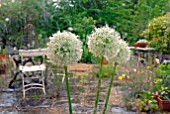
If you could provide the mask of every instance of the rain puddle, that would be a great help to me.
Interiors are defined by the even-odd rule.
[[[0,94],[0,107],[6,107],[15,106],[17,102],[17,100],[16,95],[14,91],[9,89],[5,89],[7,90],[3,90]]]

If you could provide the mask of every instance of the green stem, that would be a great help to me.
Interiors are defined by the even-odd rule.
[[[102,74],[103,67],[103,63],[104,57],[101,58],[100,66],[99,77],[98,82],[97,91],[95,103],[95,108],[93,114],[96,114],[97,112],[98,103],[99,99],[100,92],[101,80],[102,76],[103,72]]]
[[[66,79],[66,84],[67,94],[69,105],[69,110],[70,114],[72,114],[72,106],[70,92],[69,84],[68,75],[67,66],[64,66],[65,74],[66,78],[65,81]]]
[[[113,83],[114,77],[116,73],[116,68],[117,64],[115,62],[113,70],[113,74],[112,74],[109,86],[106,99],[104,108],[103,113],[103,114],[107,114],[106,113],[107,108],[110,95],[111,90]]]

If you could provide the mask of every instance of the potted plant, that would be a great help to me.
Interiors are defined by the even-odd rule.
[[[161,91],[163,92],[159,95],[155,94],[153,95],[155,100],[157,100],[157,103],[160,110],[169,111],[170,111],[170,91],[167,87],[163,87],[161,88],[165,91]]]
[[[135,49],[137,47],[145,48],[147,46],[148,42],[146,39],[141,39],[139,40],[135,43],[134,44]]]
[[[166,96],[164,96],[164,98],[161,98],[161,97],[157,97],[158,105],[160,110],[164,110],[164,111],[170,111],[170,98]],[[166,98],[164,99],[164,98]]]
[[[170,70],[170,64],[160,64],[162,65],[158,65],[160,66],[154,69],[155,73],[155,76],[156,78],[153,84],[152,91],[154,94],[153,93],[153,97],[157,102],[157,104],[160,110],[170,111],[170,73],[169,68]]]
[[[157,100],[157,103],[160,110],[170,111],[170,89],[164,84],[162,79],[156,79],[158,80],[154,83],[156,84],[155,87],[156,89],[157,87],[158,91],[156,91],[156,94],[153,94],[154,99]],[[159,86],[159,89],[158,88]]]

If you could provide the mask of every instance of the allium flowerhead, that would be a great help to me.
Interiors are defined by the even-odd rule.
[[[97,56],[99,57],[103,56],[109,60],[117,56],[118,53],[120,49],[118,43],[119,45],[120,35],[120,34],[113,29],[108,27],[109,26],[105,26],[101,28],[96,28],[94,32],[90,35],[88,37],[88,44],[87,42],[89,49],[89,51],[93,53],[95,55],[93,56]]]
[[[63,32],[58,32],[54,34],[53,35],[53,36],[49,38],[50,40],[51,41],[47,44],[48,46],[49,52],[48,56],[52,63],[59,65],[66,65],[78,62],[81,58],[82,54],[82,42],[78,39],[76,35],[70,32],[65,31]]]
[[[120,39],[119,42],[119,49],[120,49],[116,57],[112,58],[112,60],[109,60],[115,62],[119,64],[125,63],[130,59],[131,53],[130,49],[128,45],[125,41]]]
[[[9,20],[9,18],[5,18],[5,21],[8,22]]]

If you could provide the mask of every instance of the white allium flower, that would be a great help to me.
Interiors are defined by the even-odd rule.
[[[12,3],[16,2],[14,1],[16,0],[11,0]]]
[[[126,6],[126,4],[124,3],[122,3],[122,6]]]
[[[70,31],[73,31],[73,28],[72,27],[68,27],[69,32]]]
[[[5,18],[5,21],[8,22],[9,20],[9,18]]]
[[[119,42],[120,38],[120,34],[114,30],[115,29],[109,28],[107,25],[101,28],[97,28],[95,29],[96,31],[92,33],[92,34],[88,36],[88,44],[87,42],[89,49],[89,51],[93,53],[95,55],[93,56],[97,56],[99,57],[103,56],[109,60],[112,60],[112,58],[116,57],[119,51],[120,51]]]
[[[78,39],[76,35],[70,32],[65,31],[63,32],[58,32],[52,35],[54,36],[50,37],[50,41],[47,45],[49,50],[48,56],[52,63],[59,65],[66,65],[78,62],[81,58],[82,54],[82,42]]]
[[[115,63],[121,64],[125,63],[130,59],[131,53],[130,49],[126,42],[124,40],[120,40],[119,45],[120,50],[117,55],[116,57],[115,57],[111,60],[109,61],[117,62]]]

